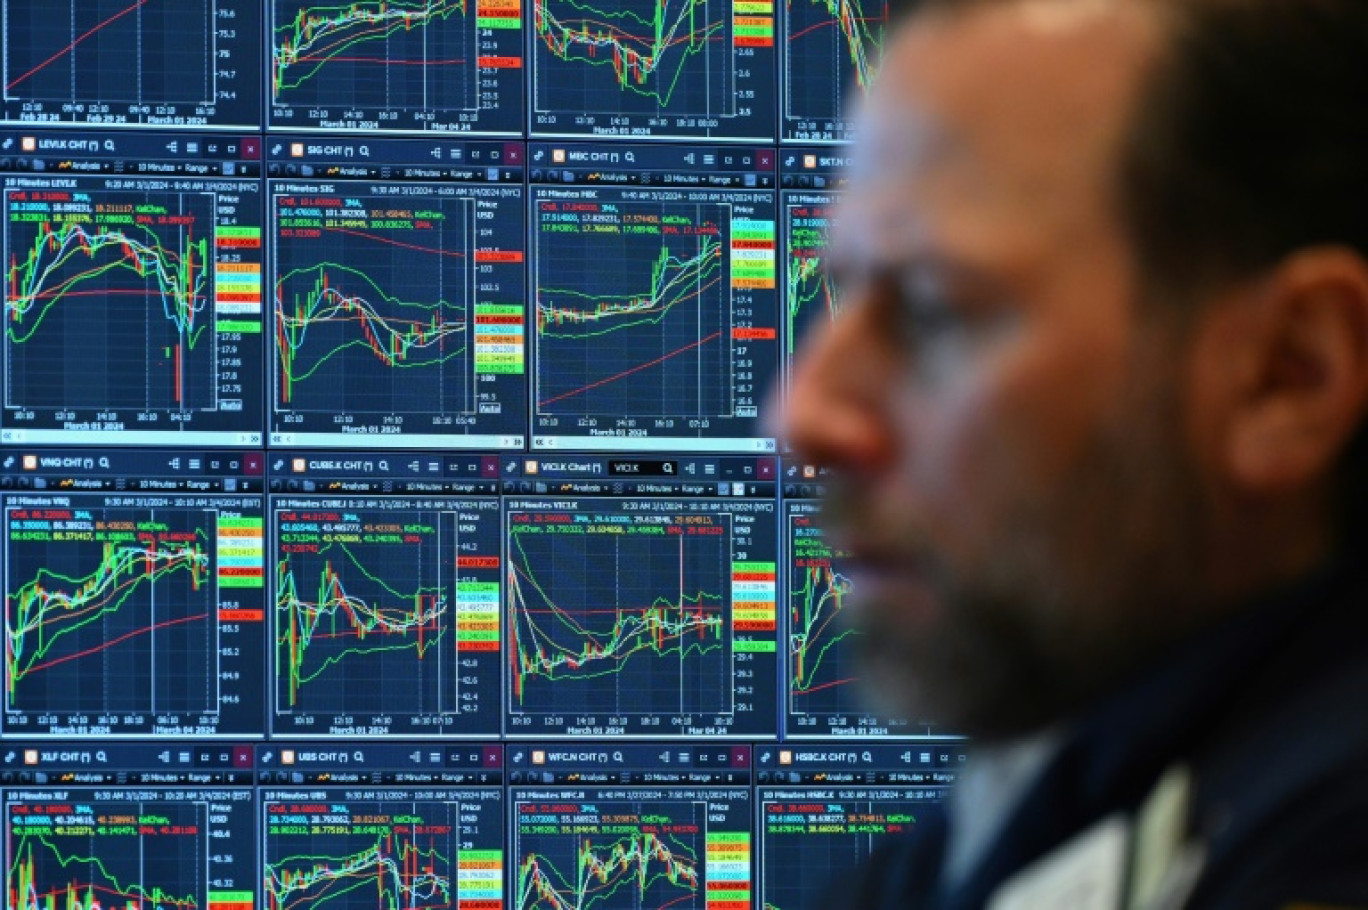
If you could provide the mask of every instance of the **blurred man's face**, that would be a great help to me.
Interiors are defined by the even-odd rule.
[[[801,359],[786,420],[790,442],[805,456],[836,469],[840,478],[826,506],[832,544],[852,551],[854,591],[872,688],[895,708],[985,737],[1024,732],[1077,707],[1187,621],[1183,602],[1198,557],[1200,484],[1183,433],[1183,334],[1163,307],[1143,301],[1118,209],[1116,169],[1130,106],[1158,42],[1157,27],[1137,5],[1076,1],[1000,6],[914,24],[897,39],[865,113],[849,192],[832,238],[831,263],[847,304],[841,320],[810,341]]]

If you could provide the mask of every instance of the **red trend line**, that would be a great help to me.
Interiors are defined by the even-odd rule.
[[[64,656],[39,665],[35,665],[27,669],[24,673],[28,674],[47,669],[65,662],[83,657],[109,648],[137,636],[150,633],[156,630],[187,623],[206,619],[209,614],[202,614],[168,621],[132,631],[109,641],[83,651]]]
[[[461,258],[465,258],[465,253],[428,247],[403,242],[364,232],[343,228],[329,227],[325,230],[357,236],[366,239],[431,254]]]
[[[588,391],[663,362],[673,357],[700,346],[719,337],[720,331],[666,354],[654,360],[636,366],[612,376],[539,402],[539,406],[545,406]]]
[[[76,46],[92,35],[114,22],[146,4],[150,0],[137,0],[139,1],[96,25],[78,37],[68,45],[57,52],[50,57],[17,78],[6,86],[6,91],[10,90],[36,73],[74,50]]]
[[[796,32],[789,34],[789,40],[799,39],[815,32],[820,29],[839,25],[836,19],[825,19]],[[878,23],[883,21],[883,17],[852,17],[852,22],[861,24]]]
[[[858,678],[853,677],[829,682],[803,689],[794,689],[794,695],[806,695],[838,686],[856,682]]]
[[[789,40],[793,40],[801,38],[814,33],[820,29],[827,28],[837,25],[836,20],[824,20],[824,21],[816,23],[801,30],[790,34]]]

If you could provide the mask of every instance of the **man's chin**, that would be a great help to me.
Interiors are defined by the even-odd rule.
[[[985,739],[998,739],[1026,734],[1053,721],[1056,697],[1042,683],[1049,675],[1022,636],[1013,634],[1010,625],[961,605],[943,601],[925,585],[905,583],[885,585],[879,592],[894,599],[861,600],[856,611],[862,673],[871,707],[883,714],[913,718],[950,732]]]

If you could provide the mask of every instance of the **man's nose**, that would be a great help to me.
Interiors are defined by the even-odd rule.
[[[867,303],[849,302],[836,321],[823,324],[820,330],[806,339],[796,356],[792,381],[780,431],[790,447],[808,461],[837,469],[856,470],[876,467],[893,455],[893,438],[889,423],[889,409],[898,360],[895,343],[887,326],[881,325],[876,307]]]

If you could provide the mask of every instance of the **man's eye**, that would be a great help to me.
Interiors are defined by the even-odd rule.
[[[964,308],[942,295],[929,293],[926,287],[904,287],[900,288],[896,306],[898,323],[910,342],[923,342],[933,340],[950,332],[958,331],[967,327],[967,315]]]

